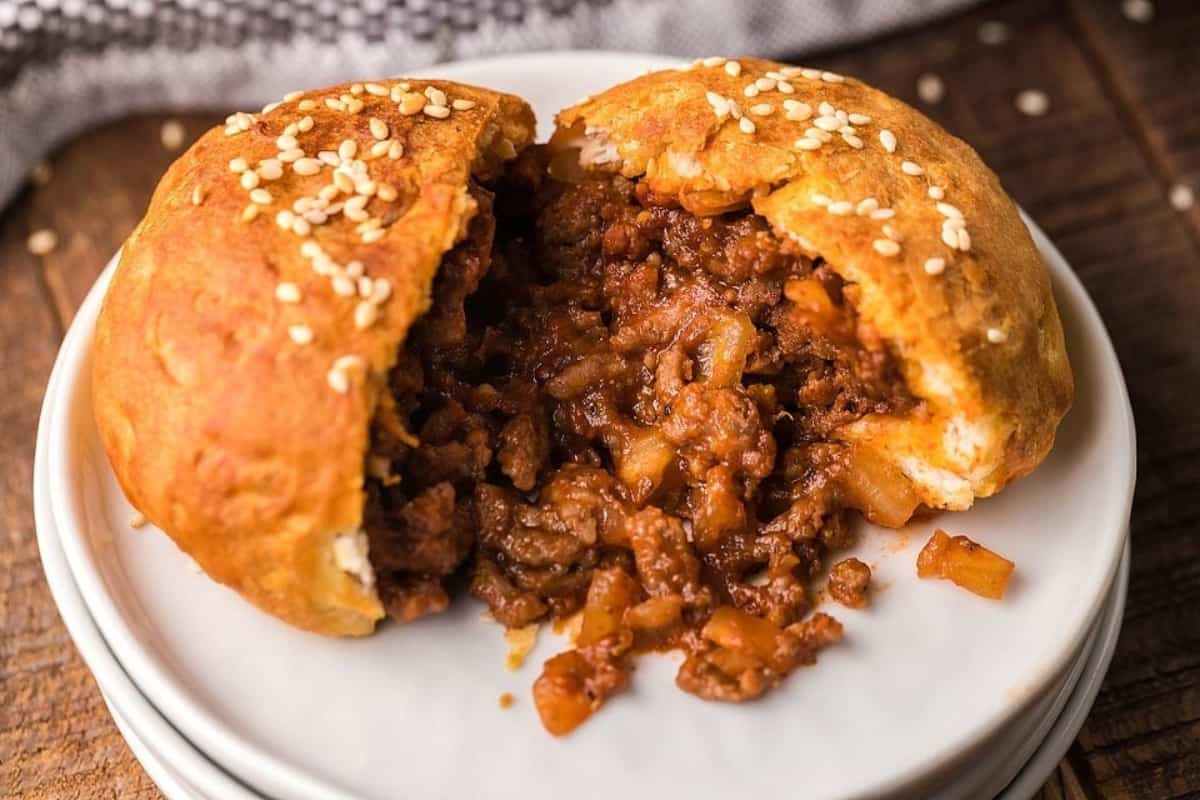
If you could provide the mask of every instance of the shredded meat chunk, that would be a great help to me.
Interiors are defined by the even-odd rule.
[[[492,191],[472,188],[479,209],[464,238],[444,260],[434,285],[432,308],[409,335],[372,431],[367,530],[387,612],[402,622],[445,608],[457,575],[505,626],[514,627],[584,611],[577,647],[548,660],[533,690],[544,727],[558,735],[574,729],[628,682],[635,651],[682,648],[677,686],[707,700],[744,701],[761,696],[842,636],[836,619],[812,611],[809,583],[825,571],[827,555],[852,543],[849,509],[873,503],[897,516],[915,500],[896,489],[891,507],[875,501],[902,482],[875,459],[834,438],[836,429],[865,415],[905,412],[915,405],[889,353],[853,310],[854,289],[747,210],[699,218],[635,180],[603,175],[564,185],[546,178],[545,154],[531,149]],[[864,606],[871,570],[849,558],[830,571],[829,592],[846,606]],[[867,480],[848,481],[865,464]]]

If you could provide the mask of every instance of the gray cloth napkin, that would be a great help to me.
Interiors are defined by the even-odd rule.
[[[610,49],[692,56],[720,53],[783,56],[831,46],[922,21],[973,4],[979,0],[360,0],[0,0],[0,208],[5,205],[22,185],[31,167],[55,146],[88,125],[137,111],[260,106],[292,89],[393,74],[447,60],[546,49]]]

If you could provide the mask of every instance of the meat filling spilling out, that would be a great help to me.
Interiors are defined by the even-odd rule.
[[[814,609],[813,580],[828,573],[830,595],[849,606],[862,606],[871,572],[852,558],[825,569],[829,554],[851,544],[850,509],[858,508],[884,524],[902,524],[918,500],[892,466],[867,451],[838,441],[837,430],[868,413],[907,413],[916,406],[884,345],[853,312],[854,288],[747,210],[700,218],[636,181],[602,175],[567,184],[546,177],[546,153],[531,149],[493,189],[471,188],[479,207],[465,239],[442,261],[431,310],[411,331],[372,429],[366,528],[380,593],[390,617],[405,622],[445,608],[456,591],[470,591],[504,626],[517,627],[583,612],[575,648],[548,660],[532,691],[544,725],[554,734],[568,733],[628,681],[637,651],[676,649],[687,655],[677,674],[678,687],[708,700],[742,701],[757,698],[842,635],[838,621]]]

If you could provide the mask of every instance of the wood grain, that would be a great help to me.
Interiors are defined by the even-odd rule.
[[[1122,17],[1117,2],[1014,0],[988,4],[975,12],[808,61],[862,77],[914,103],[978,148],[1017,200],[1041,223],[1084,281],[1110,330],[1129,385],[1139,434],[1139,479],[1132,521],[1134,557],[1127,614],[1114,662],[1091,715],[1075,745],[1041,793],[1041,800],[1132,797],[1159,800],[1200,796],[1200,550],[1200,419],[1194,395],[1200,384],[1200,215],[1174,211],[1165,200],[1167,187],[1181,181],[1200,188],[1200,5],[1192,0],[1158,0],[1156,21],[1140,26]],[[0,363],[5,369],[7,391],[0,394],[0,775],[0,795],[19,798],[138,798],[159,796],[117,735],[90,676],[65,634],[42,577],[34,543],[30,491],[34,433],[41,394],[61,334],[97,274],[136,222],[160,173],[173,157],[159,145],[160,116],[128,119],[84,134],[54,157],[51,184],[28,191],[0,219]],[[37,260],[24,250],[30,229],[52,226],[63,240],[56,252]],[[1048,92],[1052,109],[1044,117],[1025,117],[1013,104],[1017,92],[1032,88]],[[931,106],[916,98],[916,79],[924,72],[937,73],[947,86],[944,100]],[[984,20],[1002,20],[1012,33],[1005,45],[984,46],[976,34]],[[192,137],[217,116],[180,116]]]

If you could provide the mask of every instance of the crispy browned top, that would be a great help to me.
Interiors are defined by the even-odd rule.
[[[440,258],[460,237],[476,206],[467,191],[470,176],[490,177],[534,137],[534,115],[523,101],[508,95],[444,81],[387,81],[296,93],[260,114],[231,116],[226,128],[209,131],[169,169],[124,250],[97,324],[93,366],[94,409],[106,450],[129,500],[213,576],[292,624],[323,633],[366,634],[383,612],[373,589],[336,566],[331,543],[337,534],[355,531],[361,523],[363,459],[369,422],[386,374],[412,321],[425,310]]]

